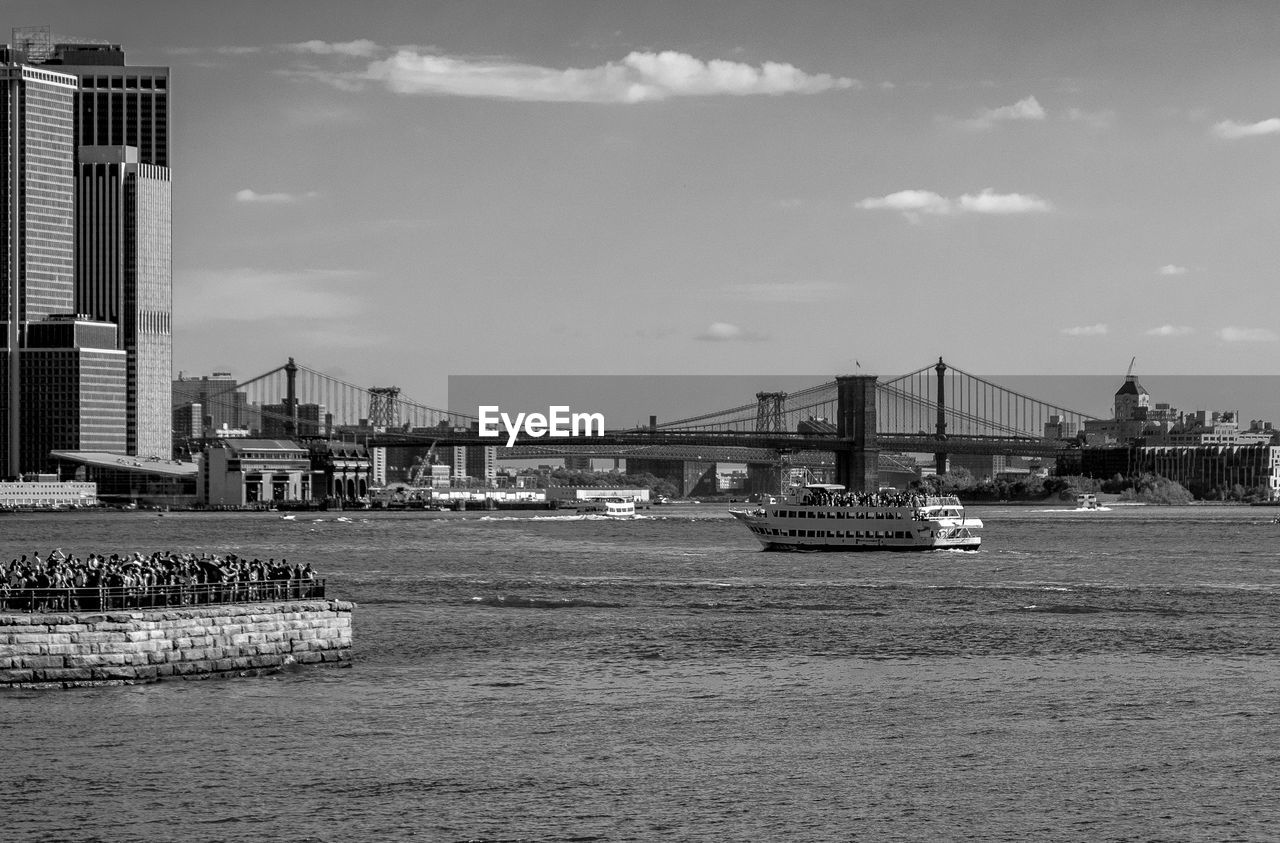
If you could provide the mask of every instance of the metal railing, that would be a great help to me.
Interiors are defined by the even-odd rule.
[[[156,609],[240,603],[249,603],[320,599],[326,596],[325,579],[310,580],[272,580],[242,581],[196,584],[108,587],[18,588],[0,585],[0,612],[48,613],[63,612],[68,613]]]

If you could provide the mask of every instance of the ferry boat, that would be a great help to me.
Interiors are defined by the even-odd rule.
[[[978,549],[982,540],[977,533],[983,526],[981,520],[967,516],[958,498],[894,492],[870,496],[846,493],[844,485],[807,483],[792,486],[779,497],[767,496],[759,508],[747,511],[730,510],[733,516],[747,525],[766,550],[799,550],[804,551]]]
[[[580,512],[588,513],[613,518],[623,519],[636,517],[636,511],[634,499],[618,497],[592,499],[584,506],[579,509]]]
[[[1092,494],[1079,494],[1076,498],[1076,508],[1079,510],[1098,510],[1100,506],[1096,495]]]

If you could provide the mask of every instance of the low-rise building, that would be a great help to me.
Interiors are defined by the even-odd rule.
[[[198,467],[195,462],[135,456],[112,452],[59,450],[51,452],[50,457],[60,481],[90,483],[96,486],[98,499],[102,504],[161,507],[189,507],[196,503]]]
[[[237,507],[274,504],[281,502],[306,501],[312,498],[312,460],[307,448],[292,441],[272,439],[229,439],[218,441],[206,447],[199,468],[198,499],[201,504],[213,507]]]
[[[350,443],[322,441],[313,443],[310,447],[311,464],[313,472],[312,490],[314,499],[330,499],[347,502],[353,502],[367,499],[372,480],[373,464],[367,446]]]

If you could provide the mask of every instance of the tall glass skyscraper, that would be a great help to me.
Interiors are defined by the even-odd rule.
[[[126,66],[119,45],[95,43],[53,43],[45,30],[14,30],[14,45],[0,50],[4,154],[1,164],[0,316],[5,323],[0,374],[0,478],[43,469],[48,450],[101,450],[167,458],[171,452],[172,303],[171,214],[168,138],[168,68]]]

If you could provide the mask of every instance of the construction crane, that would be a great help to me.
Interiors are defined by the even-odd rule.
[[[426,455],[421,458],[420,462],[414,465],[410,473],[409,482],[413,487],[431,486],[431,467],[436,464],[436,454],[437,442],[433,441]]]

